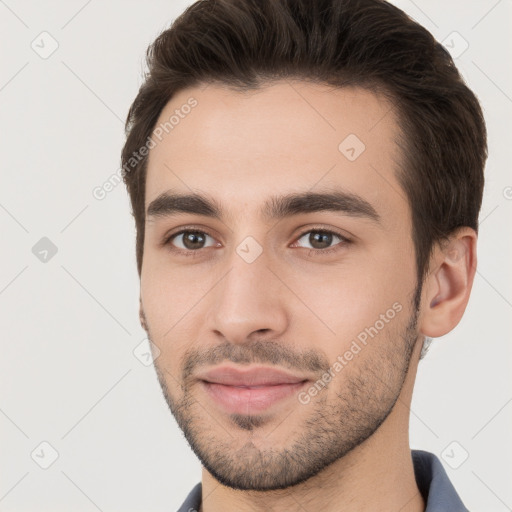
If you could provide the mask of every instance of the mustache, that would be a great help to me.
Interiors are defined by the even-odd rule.
[[[245,365],[256,363],[272,365],[278,365],[291,370],[297,370],[308,373],[313,372],[318,373],[327,371],[330,365],[325,355],[311,349],[300,352],[293,352],[287,346],[273,340],[259,340],[245,344],[235,344],[228,342],[203,350],[189,349],[185,352],[182,374],[183,381],[188,380],[198,367],[208,365],[215,365],[225,362],[230,362]]]

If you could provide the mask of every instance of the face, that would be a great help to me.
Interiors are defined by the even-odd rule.
[[[141,311],[150,339],[160,352],[155,362],[158,378],[169,407],[203,466],[224,485],[240,489],[267,490],[284,488],[309,479],[371,437],[390,414],[401,391],[418,334],[413,299],[417,289],[410,209],[395,175],[401,155],[395,141],[399,130],[390,104],[372,93],[358,88],[335,90],[302,82],[278,82],[255,92],[241,93],[214,85],[181,91],[165,107],[155,129],[148,162],[145,204],[147,211],[141,284]]]

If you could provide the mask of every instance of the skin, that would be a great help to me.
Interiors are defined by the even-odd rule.
[[[145,207],[165,191],[206,193],[215,198],[228,214],[222,220],[191,213],[147,218],[141,279],[140,317],[151,341],[161,351],[154,364],[167,403],[203,466],[203,512],[324,510],[342,510],[422,511],[426,507],[415,481],[408,436],[410,404],[423,337],[438,337],[450,331],[459,322],[468,301],[476,266],[476,233],[468,228],[459,229],[444,246],[435,246],[426,279],[422,284],[419,312],[412,305],[417,286],[410,207],[395,175],[401,155],[396,142],[399,131],[393,109],[383,98],[360,88],[333,89],[300,81],[279,81],[256,92],[242,94],[214,84],[182,90],[166,105],[157,124],[165,121],[192,96],[199,104],[149,151]],[[359,335],[396,304],[402,307],[365,346],[306,405],[293,396],[256,415],[247,404],[247,415],[229,415],[208,397],[197,378],[197,372],[227,361],[241,368],[251,362],[286,369],[316,382]],[[358,195],[372,205],[381,220],[328,211],[305,213],[270,221],[261,215],[260,209],[269,196],[294,192],[322,192],[341,189]],[[355,161],[349,161],[337,147],[350,134],[355,134],[367,147]],[[235,250],[249,236],[254,238],[263,252],[250,264]],[[321,227],[350,239],[350,243],[334,236],[326,246],[336,250],[321,255],[322,246],[309,236]],[[205,233],[198,246],[185,245],[183,235],[162,242],[185,227]],[[197,253],[192,258],[181,254],[179,250]]]

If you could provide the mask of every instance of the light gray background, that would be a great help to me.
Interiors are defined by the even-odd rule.
[[[0,418],[1,446],[0,511],[173,511],[200,478],[200,465],[179,431],[164,401],[152,366],[145,366],[132,353],[143,354],[148,347],[138,319],[138,285],[134,249],[135,232],[124,185],[118,185],[100,202],[91,193],[117,172],[124,137],[123,120],[142,80],[143,56],[147,45],[192,1],[31,1],[0,0],[1,65],[0,86],[1,155],[0,224],[2,246],[0,272],[1,355]],[[512,219],[511,132],[512,107],[511,40],[512,0],[452,1],[403,0],[394,2],[458,53],[466,40],[469,46],[455,61],[483,105],[489,132],[489,156],[479,244],[479,265],[472,297],[462,322],[452,333],[436,341],[420,366],[411,412],[411,445],[438,454],[466,505],[472,510],[512,511],[512,482],[511,445],[512,407],[510,323],[512,303],[510,227]],[[43,263],[31,250],[45,236],[56,246],[58,252]],[[59,48],[46,59],[39,55],[50,50],[54,38]],[[46,470],[39,466],[53,461],[54,449],[59,456]]]

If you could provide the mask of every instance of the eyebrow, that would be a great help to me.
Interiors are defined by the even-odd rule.
[[[379,223],[381,218],[374,207],[367,201],[355,194],[342,191],[334,191],[330,192],[311,192],[293,193],[270,197],[264,204],[262,208],[262,217],[268,221],[286,218],[294,215],[325,211],[340,212],[348,216],[364,218]],[[157,218],[163,218],[185,213],[205,216],[220,220],[227,217],[226,212],[216,200],[203,194],[195,193],[184,194],[168,191],[161,194],[148,205],[146,216],[150,220]]]

